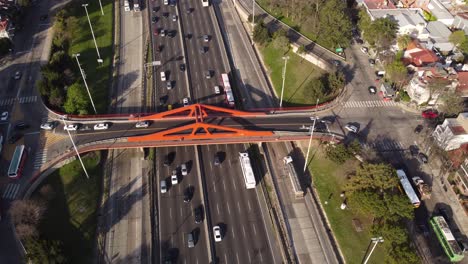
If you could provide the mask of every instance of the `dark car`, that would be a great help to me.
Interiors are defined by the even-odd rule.
[[[184,194],[184,202],[186,203],[190,202],[193,196],[194,191],[194,187],[193,186],[189,186],[185,189]]]
[[[187,8],[186,11],[187,14],[190,14],[192,12],[192,8]]]
[[[29,128],[29,125],[22,121],[20,121],[16,123],[14,127],[15,127],[15,129],[19,130],[23,130]]]
[[[418,155],[418,160],[421,162],[426,164],[427,162],[428,164],[428,159],[427,155],[424,155],[426,154],[420,152]]]
[[[219,155],[215,154],[214,159],[214,164],[215,166],[219,166],[221,164],[220,160]]]
[[[154,7],[152,8],[152,12],[157,12],[159,10],[159,6]]]
[[[422,133],[423,127],[423,125],[417,125],[415,129],[414,128],[414,133],[419,134],[421,131]]]
[[[180,64],[179,67],[180,71],[185,71],[185,64]]]
[[[154,16],[152,18],[152,23],[156,23],[158,19],[158,17]]]
[[[203,220],[203,210],[202,205],[199,206],[194,209],[194,211],[195,223],[198,224],[202,222]]]
[[[169,13],[167,12],[163,12],[162,16],[163,14],[163,17],[167,18],[169,15]]]
[[[419,152],[419,148],[415,145],[411,145],[409,148],[410,152],[412,156],[416,156]]]
[[[375,64],[375,60],[373,59],[369,59],[369,64],[372,66],[376,65]]]
[[[15,133],[9,138],[8,142],[9,144],[13,144],[23,137],[23,134],[21,133]]]
[[[203,54],[206,53],[206,50],[204,46],[200,48],[200,52]]]
[[[375,86],[369,86],[368,89],[369,93],[372,94],[376,94],[377,90]]]
[[[170,165],[170,160],[169,155],[166,155],[164,160],[163,165],[167,167],[168,166]]]

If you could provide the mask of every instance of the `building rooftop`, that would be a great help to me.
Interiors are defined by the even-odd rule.
[[[457,72],[458,77],[458,81],[459,83],[457,89],[457,90],[463,94],[464,94],[468,93],[468,72]]]
[[[366,0],[362,1],[364,2],[368,9],[396,9],[396,6],[391,2],[393,1],[385,0]]]
[[[439,59],[433,51],[425,49],[422,49],[422,50],[414,52],[409,54],[409,57],[412,63],[417,66],[421,66],[433,63],[438,61]]]
[[[434,38],[441,38],[449,40],[448,39],[448,38],[452,32],[450,31],[446,25],[439,21],[432,21],[428,22],[426,27],[429,32],[431,37]]]
[[[410,25],[416,26],[417,25],[424,25],[427,23],[426,22],[422,16],[418,13],[412,14],[411,15],[406,13],[401,13],[393,17],[397,22],[400,27],[404,27]]]
[[[410,8],[406,9],[378,9],[368,10],[373,20],[374,19],[390,16],[395,17],[402,14],[406,14],[410,18],[418,16],[422,17],[422,10],[418,8]]]
[[[431,0],[427,6],[428,8],[434,16],[436,16],[438,20],[445,19],[453,19],[453,17],[447,9],[437,0]]]

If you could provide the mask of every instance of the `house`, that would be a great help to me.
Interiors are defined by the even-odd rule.
[[[390,84],[385,82],[381,84],[380,89],[381,94],[383,98],[388,98],[388,99],[392,98],[396,95],[396,91],[394,87]]]
[[[403,55],[403,61],[407,64],[412,64],[417,67],[426,66],[430,64],[432,64],[439,61],[439,59],[435,53],[431,50],[422,47],[417,40],[413,40],[408,46],[405,51]]]
[[[457,188],[463,196],[468,196],[468,159],[465,159],[463,163],[461,164],[454,177],[454,182]]]
[[[458,78],[457,92],[463,97],[468,97],[468,71],[464,71],[466,72],[457,72]]]
[[[454,150],[460,148],[464,144],[468,144],[468,113],[461,113],[455,118],[446,118],[442,124],[437,126],[432,135],[434,139],[438,146],[446,151]]]
[[[429,11],[436,17],[438,22],[440,22],[444,24],[448,27],[452,26],[454,22],[454,18],[452,14],[448,11],[444,5],[437,0],[431,0],[427,6],[427,11]]]
[[[468,12],[464,12],[466,13],[460,13],[455,16],[454,20],[453,27],[462,30],[464,30],[465,34],[468,35]]]
[[[396,7],[394,3],[390,0],[363,0],[362,3],[366,8],[367,9],[396,9]]]
[[[449,40],[449,37],[452,33],[445,24],[439,21],[430,21],[429,23],[428,21],[426,28],[429,34],[428,48],[435,48],[441,52],[444,53],[448,53],[453,50],[454,46]]]
[[[410,97],[412,101],[419,105],[424,103],[428,103],[430,105],[434,105],[436,104],[440,94],[440,92],[434,90],[431,96],[430,86],[431,82],[439,81],[437,79],[447,80],[446,90],[455,90],[457,83],[456,78],[456,73],[453,69],[449,68],[443,68],[439,62],[435,66],[421,67],[415,67],[413,76],[405,88],[405,90]]]
[[[425,28],[427,24],[422,15],[417,11],[415,12],[403,12],[395,16],[393,16],[393,20],[395,20],[399,26],[397,35],[403,35],[407,34],[413,37],[413,38],[417,38],[419,35],[424,33]]]
[[[12,39],[12,38],[14,35],[14,29],[12,26],[12,24],[8,18],[4,16],[0,16],[0,38],[7,38]]]

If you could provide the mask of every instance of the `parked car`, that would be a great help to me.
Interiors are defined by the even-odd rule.
[[[420,124],[419,126],[418,124],[414,130],[414,133],[419,134],[421,131],[422,133],[423,127],[424,129],[423,125]]]
[[[375,86],[369,86],[368,89],[369,93],[372,94],[376,94],[377,92],[377,90]]]
[[[76,123],[73,124],[69,124],[65,126],[64,125],[64,130],[73,131],[79,130],[78,129],[80,125]]]
[[[368,54],[368,48],[366,47],[361,47],[361,51],[366,54]]]
[[[220,226],[217,225],[213,227],[213,233],[215,242],[221,242],[222,240],[221,231]]]
[[[358,131],[358,129],[355,125],[351,124],[347,124],[345,127],[345,129],[351,132],[357,133]]]
[[[160,35],[159,34],[159,29],[158,28],[154,28],[153,30],[153,34],[156,36]]]
[[[150,124],[149,121],[140,121],[136,123],[135,127],[138,128],[148,128]]]
[[[410,153],[413,157],[417,155],[419,153],[419,149],[416,145],[412,145],[409,147]]]
[[[425,164],[428,163],[428,159],[427,155],[423,154],[425,153],[419,152],[418,157],[418,159],[420,162]]]
[[[94,130],[107,130],[109,128],[109,124],[107,123],[100,123],[95,125],[94,126]]]
[[[3,111],[0,117],[0,120],[3,121],[4,121],[8,120],[9,114],[9,112],[5,111],[4,113]]]
[[[57,123],[50,121],[52,122],[46,122],[41,124],[40,127],[42,129],[47,130],[51,130],[55,128],[56,124]]]
[[[422,117],[426,119],[434,119],[438,117],[438,113],[437,110],[433,109],[427,109],[429,110],[424,110],[422,113]]]

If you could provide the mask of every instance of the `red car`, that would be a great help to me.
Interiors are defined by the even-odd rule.
[[[433,119],[438,117],[438,113],[437,111],[432,109],[429,109],[422,112],[422,117],[428,119]]]
[[[160,35],[159,34],[159,29],[155,27],[154,26],[153,34],[156,36]]]

